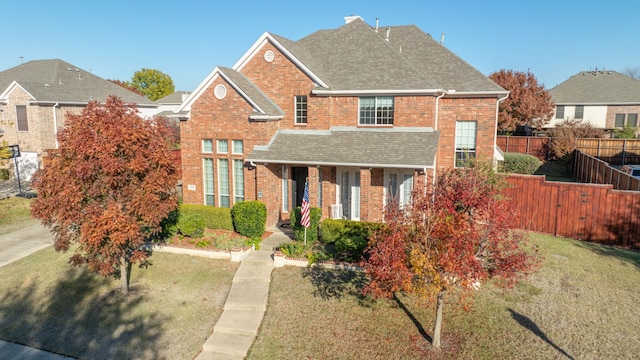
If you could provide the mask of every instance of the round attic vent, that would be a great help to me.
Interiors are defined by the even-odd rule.
[[[227,94],[227,90],[224,84],[217,84],[214,90],[214,94],[217,99],[221,99],[225,98]]]
[[[265,61],[270,62],[272,62],[274,59],[275,55],[273,51],[271,50],[269,50],[265,52],[264,57]]]

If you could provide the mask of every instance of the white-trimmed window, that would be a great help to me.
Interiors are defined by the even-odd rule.
[[[564,119],[564,113],[565,107],[562,105],[557,105],[556,108],[556,113],[555,118],[558,119]]]
[[[204,197],[205,205],[210,206],[215,206],[214,201],[214,178],[213,159],[209,158],[205,158],[203,161]]]
[[[205,153],[212,153],[213,151],[213,143],[212,139],[202,139],[202,152]]]
[[[289,204],[289,195],[288,174],[288,168],[285,164],[282,167],[282,211],[284,212],[288,212]]]
[[[223,153],[225,154],[229,152],[228,145],[228,140],[224,139],[219,139],[216,141],[217,145],[217,153]]]
[[[23,131],[25,132],[29,130],[27,112],[26,105],[16,105],[16,117],[17,127],[18,131]]]
[[[234,204],[239,202],[244,201],[244,160],[234,159],[233,162],[233,171],[234,185],[233,189],[234,193]]]
[[[359,125],[393,125],[394,121],[394,97],[387,97],[382,96],[378,97],[359,97]]]
[[[307,124],[307,95],[300,95],[295,97],[295,124]]]
[[[386,169],[385,172],[385,204],[388,205],[393,202],[401,208],[403,207],[411,201],[411,195],[413,188],[413,171],[409,170]]]
[[[465,167],[468,161],[476,158],[476,153],[477,121],[456,121],[455,153],[455,167]]]
[[[243,154],[243,140],[232,140],[232,154]]]
[[[576,105],[575,108],[575,113],[574,118],[577,119],[583,119],[584,115],[584,106],[582,105]]]
[[[636,113],[630,113],[628,114],[627,115],[627,126],[631,127],[635,127],[634,128],[638,126],[638,114]]]
[[[230,206],[229,176],[229,159],[218,159],[218,181],[219,203],[219,207],[225,207],[229,208]]]

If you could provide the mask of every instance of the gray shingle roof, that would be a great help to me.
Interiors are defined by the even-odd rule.
[[[592,104],[598,104],[602,105],[611,104],[640,104],[640,81],[614,71],[582,71],[555,87],[549,91],[555,103],[560,105],[567,104],[585,105]]]
[[[232,69],[223,67],[219,67],[220,72],[227,77],[244,93],[265,113],[261,114],[256,113],[255,115],[283,116],[284,112],[267,96],[259,89],[247,78],[242,74]]]
[[[318,31],[296,42],[271,34],[280,43],[333,90],[413,90],[440,89],[462,91],[485,92],[506,91],[415,26],[389,27],[389,41],[385,40],[388,27],[380,28],[378,32],[359,18],[337,29]]]
[[[161,98],[157,100],[156,99],[156,103],[161,104],[181,104],[183,100],[183,96],[187,96],[191,93],[187,91],[175,91],[173,93]]]
[[[153,101],[132,92],[122,87],[66,62],[58,59],[51,60],[34,60],[0,72],[0,93],[6,90],[11,83],[15,81],[35,98],[34,100],[40,102],[85,103],[94,100],[104,103],[108,96],[115,95],[121,98],[124,102],[147,106],[157,106]]]
[[[413,169],[432,168],[434,164],[439,135],[430,128],[371,128],[335,127],[329,130],[279,130],[267,146],[256,146],[246,161],[260,163],[277,163],[317,165],[404,168]]]

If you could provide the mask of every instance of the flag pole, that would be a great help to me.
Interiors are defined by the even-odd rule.
[[[304,246],[306,247],[307,232],[307,228],[305,226],[304,241]]]

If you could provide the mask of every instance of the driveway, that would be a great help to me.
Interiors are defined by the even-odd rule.
[[[0,266],[3,266],[21,258],[29,255],[53,244],[53,236],[48,229],[39,224],[30,225],[10,233],[0,235]]]

